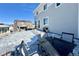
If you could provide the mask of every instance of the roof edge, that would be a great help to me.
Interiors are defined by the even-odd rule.
[[[34,10],[33,13],[41,6],[41,2]]]

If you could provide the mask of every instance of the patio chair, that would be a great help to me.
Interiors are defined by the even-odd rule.
[[[55,36],[53,40],[52,38],[52,45],[58,52],[61,56],[66,56],[70,54],[68,53],[72,53],[72,55],[74,55],[73,52],[74,47],[75,49],[76,44],[74,44],[74,34],[70,33],[62,32],[62,34],[61,38],[56,38]],[[69,35],[73,36],[72,37],[72,41],[70,42],[63,39],[63,36],[64,34]]]

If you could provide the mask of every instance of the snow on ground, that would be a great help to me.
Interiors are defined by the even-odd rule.
[[[32,51],[38,48],[36,47],[38,46],[34,47],[30,45],[34,45],[32,44],[37,42],[35,41],[38,39],[36,35],[38,34],[42,34],[41,35],[42,38],[45,34],[46,33],[36,30],[28,30],[30,31],[26,31],[16,32],[12,33],[7,36],[0,38],[0,55],[1,55],[7,52],[11,51],[15,49],[15,45],[16,46],[20,44],[23,39],[25,43],[29,45],[28,46],[31,46],[31,48],[29,48],[33,50],[30,50],[30,52],[34,52]],[[79,55],[79,45],[79,41],[75,41],[75,42],[78,46],[74,48],[76,49],[73,50],[74,54],[75,55]],[[35,52],[34,56],[38,56],[39,55]]]
[[[23,39],[24,41],[29,43],[29,46],[30,44],[34,43],[34,39],[35,37],[34,37],[35,35],[34,33],[32,33],[31,29],[30,31],[21,31],[21,32],[14,32],[14,33],[8,35],[9,36],[3,37],[0,39],[0,55],[1,55],[9,51],[11,51],[14,49],[15,46],[19,45]],[[31,40],[33,38],[33,41]],[[33,37],[34,37],[34,38]],[[37,38],[36,39],[37,39]],[[31,42],[31,43],[30,43]]]
[[[73,51],[74,55],[79,56],[79,40],[75,40],[75,44],[77,45],[74,49]]]
[[[46,33],[41,31],[34,29],[36,30],[31,31],[36,34],[40,34],[41,35],[41,39],[45,34]]]

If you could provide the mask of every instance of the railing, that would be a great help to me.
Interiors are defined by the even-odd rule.
[[[79,40],[79,38],[75,38],[73,39]]]

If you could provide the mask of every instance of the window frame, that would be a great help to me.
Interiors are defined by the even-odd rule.
[[[38,11],[37,10],[36,15],[38,15]]]
[[[43,7],[44,12],[46,10],[47,10],[48,7],[46,3]]]
[[[43,25],[48,25],[48,20],[49,18],[48,17],[45,17],[43,18]],[[45,19],[48,19],[45,21]],[[47,21],[47,22],[46,21]]]
[[[57,6],[57,3],[55,3],[55,7],[57,8],[61,6],[62,4],[61,2],[60,5]]]
[[[38,20],[38,28],[40,28],[40,20]]]

